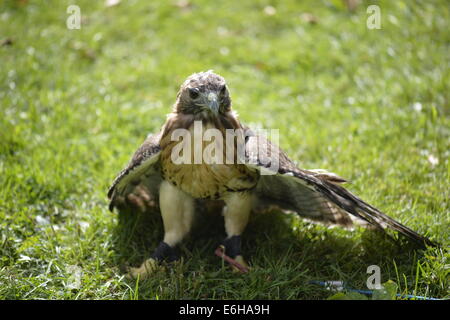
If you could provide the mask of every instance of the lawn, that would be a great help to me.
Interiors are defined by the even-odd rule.
[[[105,5],[106,1],[45,1],[7,0],[0,5],[0,299],[325,299],[334,294],[310,281],[342,280],[357,289],[366,289],[367,269],[371,264],[380,266],[382,282],[395,281],[399,293],[450,299],[450,178],[449,35],[450,8],[447,1],[364,1],[352,12],[339,1],[195,1],[122,1],[116,5]],[[351,180],[348,189],[404,224],[442,245],[421,250],[392,232],[393,238],[360,228],[350,231],[310,224],[294,216],[276,212],[253,216],[243,238],[243,249],[252,267],[250,274],[237,274],[212,253],[225,235],[221,216],[200,214],[194,233],[180,246],[184,261],[154,275],[151,279],[139,283],[126,277],[125,266],[137,265],[149,256],[163,235],[160,216],[135,212],[109,213],[106,193],[110,183],[149,133],[159,130],[174,101],[179,86],[190,73],[212,69],[227,79],[235,108],[245,124],[280,130],[280,145],[301,168],[325,168]],[[67,6],[76,4],[81,10],[81,29],[67,29]],[[377,4],[381,10],[381,29],[367,29],[368,5]]]

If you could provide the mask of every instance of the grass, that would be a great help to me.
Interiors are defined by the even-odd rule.
[[[351,13],[338,1],[229,1],[225,2],[189,1],[189,7],[177,6],[174,1],[124,1],[116,6],[106,8],[103,1],[3,1],[0,5],[0,121],[0,299],[326,299],[332,293],[308,282],[312,280],[345,280],[354,288],[365,289],[368,265],[380,265],[382,282],[393,279],[399,287],[399,292],[439,298],[449,298],[450,190],[449,26],[450,16],[447,1],[372,1],[381,7],[381,30],[369,30],[366,26],[368,0]],[[202,214],[192,236],[181,245],[184,261],[139,284],[125,277],[124,266],[138,264],[150,254],[163,235],[161,219],[155,215],[109,213],[105,190],[147,134],[160,128],[175,99],[178,86],[191,73],[212,68],[228,80],[234,106],[244,123],[280,129],[280,144],[301,168],[326,168],[352,180],[350,189],[372,204],[413,229],[442,244],[440,248],[417,249],[400,238],[396,243],[374,232],[358,229],[354,232],[311,225],[295,217],[276,212],[252,217],[244,237],[244,251],[253,268],[248,275],[233,274],[212,252],[224,236],[222,218]],[[67,5],[79,4],[82,16],[81,30],[66,29]],[[315,24],[305,20],[305,11],[318,18]],[[277,10],[273,16],[263,11],[269,4]]]

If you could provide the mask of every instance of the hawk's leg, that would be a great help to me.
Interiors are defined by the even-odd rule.
[[[193,220],[194,210],[194,199],[167,181],[162,181],[160,188],[160,207],[165,233],[164,238],[152,255],[150,259],[146,260],[139,268],[132,268],[130,271],[132,276],[137,277],[139,274],[141,279],[146,277],[156,270],[158,265],[162,261],[172,262],[178,259],[178,255],[175,249],[176,245],[187,235],[191,228]]]
[[[248,267],[241,253],[241,235],[247,225],[251,209],[251,192],[232,192],[224,198],[226,205],[224,212],[225,228],[227,235],[227,237],[222,244],[225,248],[225,254],[232,258],[240,264],[246,267]]]

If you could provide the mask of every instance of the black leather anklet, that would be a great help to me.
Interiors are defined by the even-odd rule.
[[[155,250],[151,257],[157,261],[162,261],[171,262],[175,261],[179,259],[179,255],[176,249],[174,248],[173,248],[163,241],[161,241],[158,246]]]
[[[241,255],[241,237],[240,235],[238,236],[233,236],[224,240],[222,244],[225,248],[225,254],[231,258],[235,258],[236,256]]]

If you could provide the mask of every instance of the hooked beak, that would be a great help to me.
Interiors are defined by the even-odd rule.
[[[219,112],[219,106],[218,97],[216,93],[212,92],[209,92],[207,98],[207,105],[210,110],[215,114],[217,115]]]

